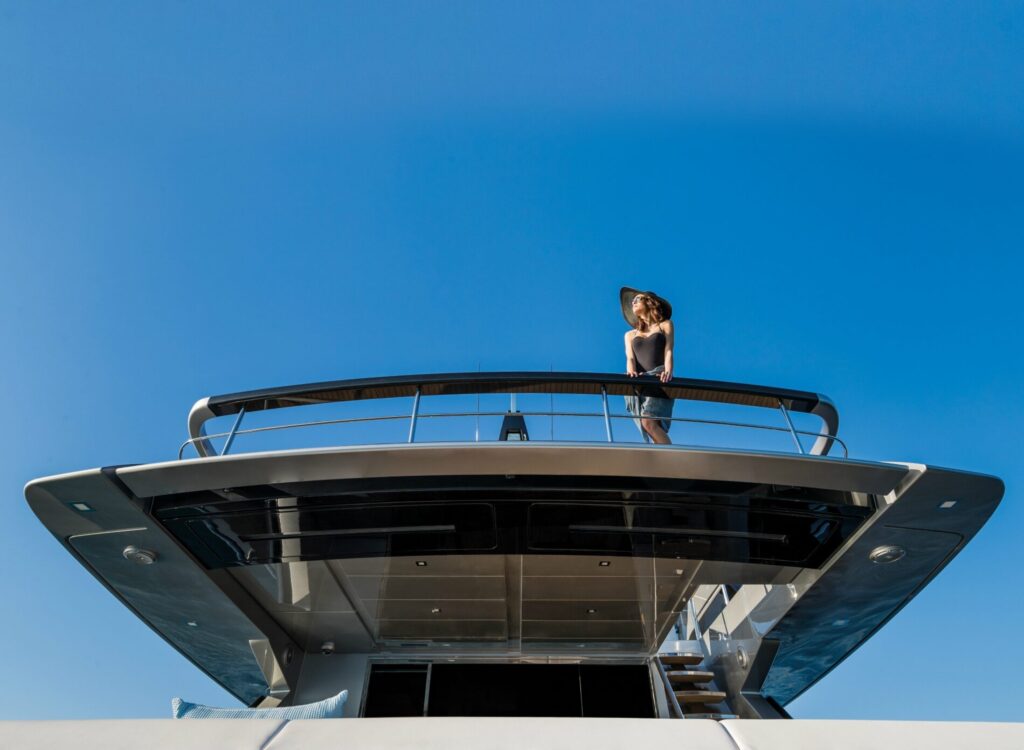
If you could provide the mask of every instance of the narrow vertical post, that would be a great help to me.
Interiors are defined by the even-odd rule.
[[[688,628],[687,639],[689,639],[689,630],[692,628],[694,635],[697,640],[702,640],[702,635],[697,611],[691,598],[687,603],[687,610]]]
[[[790,431],[793,439],[800,454],[804,454],[805,452],[799,439],[799,437],[794,427],[787,409],[786,409],[782,400],[778,398],[778,403]]]
[[[432,663],[428,662],[427,667],[426,683],[425,687],[422,714],[423,716],[427,716],[429,702],[432,672]]]
[[[420,387],[418,386],[415,393],[413,407],[410,419],[410,424],[408,438],[407,442],[411,443],[414,442],[420,399]]]
[[[550,440],[554,442],[554,408],[553,391],[549,391],[549,402],[550,424]],[[553,362],[549,367],[549,372],[553,372]]]
[[[222,448],[220,455],[226,455],[232,444],[245,413],[245,404],[243,404]]]
[[[554,413],[553,392],[549,394],[549,403],[550,425],[550,439],[553,443],[554,439]]]
[[[645,444],[651,443],[651,439],[647,432],[642,426],[641,409],[641,398],[638,386],[633,386],[636,409],[634,414],[636,422]]]
[[[603,408],[604,422],[605,422],[607,441],[609,442],[613,442],[613,437],[611,424],[610,420],[607,390],[605,385],[601,385],[601,389]]]

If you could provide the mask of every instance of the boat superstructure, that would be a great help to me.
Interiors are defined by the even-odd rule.
[[[710,381],[653,379],[590,373],[459,373],[359,379],[262,390],[201,399],[188,414],[189,436],[175,461],[107,467],[36,480],[25,489],[32,510],[74,557],[154,630],[246,705],[268,706],[310,702],[349,689],[348,716],[567,716],[655,718],[783,718],[786,705],[841,662],[912,599],[980,529],[1002,498],[1003,483],[994,477],[916,464],[851,459],[838,436],[839,413],[828,398],[811,392]],[[677,401],[671,447],[643,444],[621,399],[659,388]]]

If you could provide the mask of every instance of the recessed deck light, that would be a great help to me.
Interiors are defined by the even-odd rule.
[[[431,613],[433,614],[437,614],[441,613],[441,609],[437,607],[435,607],[431,609]]]
[[[609,567],[611,563],[609,562],[611,561],[603,560],[599,562],[599,566],[602,567]]]
[[[157,557],[156,553],[145,549],[139,548],[133,545],[130,545],[123,550],[122,554],[125,559],[140,565],[148,565],[152,564],[156,561]]]
[[[422,560],[417,560],[414,564],[418,567],[425,567],[427,566],[427,562]]]
[[[958,500],[948,500],[943,502],[939,505],[939,509],[948,509],[952,508],[957,504]]]
[[[588,608],[586,611],[587,614],[594,614],[598,611],[594,608]]]
[[[894,545],[882,545],[874,549],[869,555],[871,562],[878,564],[887,564],[897,562],[907,554],[904,548]]]
[[[94,508],[86,503],[82,502],[72,502],[68,504],[75,510],[81,512],[94,512]]]

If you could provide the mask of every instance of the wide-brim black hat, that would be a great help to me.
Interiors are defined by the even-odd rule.
[[[622,312],[624,317],[631,327],[637,327],[637,319],[632,310],[632,301],[637,295],[642,294],[652,298],[661,306],[663,316],[665,320],[671,319],[672,313],[672,309],[671,305],[668,301],[651,291],[645,291],[623,286],[620,290],[620,301]]]

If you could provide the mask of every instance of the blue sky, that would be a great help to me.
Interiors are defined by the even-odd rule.
[[[989,525],[928,589],[852,658],[789,707],[797,717],[1023,720],[1016,684],[1024,660],[1012,646],[1024,623],[1014,572],[1022,567],[1019,434],[1023,420],[1020,295],[1024,210],[1024,11],[1019,3],[631,3],[490,5],[484,3],[174,4],[0,2],[0,388],[8,395],[0,438],[1,566],[9,572],[0,635],[7,648],[0,718],[166,716],[172,695],[221,704],[230,698],[125,611],[49,537],[27,509],[20,488],[33,477],[88,467],[171,459],[184,435],[186,410],[199,396],[272,385],[381,374],[486,369],[622,370],[619,285],[653,288],[675,305],[678,375],[822,390],[838,403],[852,456],[870,459],[916,461],[997,474],[1008,494]],[[954,692],[950,669],[977,669],[978,691]]]

